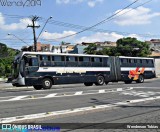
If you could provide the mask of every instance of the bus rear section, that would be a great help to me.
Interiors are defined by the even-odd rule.
[[[125,82],[127,84],[132,83],[132,81],[136,81],[138,83],[143,83],[144,81],[144,79],[148,79],[153,78],[155,77],[155,73],[154,60],[153,58],[134,57],[119,57],[120,66],[121,74],[121,80]]]

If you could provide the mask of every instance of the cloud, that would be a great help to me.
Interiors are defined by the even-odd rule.
[[[160,12],[156,12],[152,13],[151,10],[152,9],[147,8],[141,6],[141,7],[136,8],[138,9],[131,9],[133,8],[126,9],[119,14],[123,14],[123,15],[122,15],[117,18],[116,19],[114,22],[119,25],[122,26],[138,25],[149,24],[152,22],[152,18],[157,17],[159,17],[160,16]],[[124,13],[127,12],[129,13],[124,14],[122,13]],[[116,12],[120,11],[121,10],[117,10]],[[130,12],[128,12],[129,10]]]
[[[20,19],[18,23],[16,23],[6,24],[5,19],[2,13],[0,13],[0,29],[3,30],[12,30],[25,29],[26,28],[28,24],[32,24],[31,20],[28,18]]]
[[[88,1],[88,6],[92,7],[96,7],[94,6],[98,3],[101,3],[105,0],[90,0],[92,1]]]
[[[111,41],[118,41],[116,40],[122,38],[125,36],[115,33],[116,32],[108,33],[101,33],[100,32],[93,34],[93,35],[81,37],[81,38],[76,40],[75,42],[77,43],[88,42],[96,42]]]
[[[56,3],[59,4],[75,4],[79,3],[86,2],[89,7],[95,7],[96,4],[101,3],[105,0],[56,0]]]
[[[126,37],[133,37],[143,41],[145,39],[139,36],[140,35],[134,34],[124,35],[113,32],[109,33],[99,32],[93,34],[89,36],[84,36],[80,37],[74,36],[68,38],[62,39],[58,39],[56,38],[59,38],[74,34],[77,32],[73,31],[64,31],[61,33],[55,33],[43,32],[41,36],[41,39],[47,39],[45,40],[49,39],[48,40],[52,39],[55,40],[53,39],[57,39],[57,42],[58,41],[64,41],[62,40],[66,41],[66,40],[72,43],[76,43],[89,42],[98,42],[111,41],[116,42],[118,39]]]
[[[63,37],[77,33],[74,31],[63,31],[63,33],[55,33],[43,32],[41,36],[42,39],[55,39]],[[72,38],[71,36],[70,38]],[[74,37],[74,36],[73,35],[73,37]]]

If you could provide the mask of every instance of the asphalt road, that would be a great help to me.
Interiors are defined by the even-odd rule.
[[[159,104],[160,96],[160,79],[153,79],[151,80],[146,80],[144,84],[140,84],[132,83],[134,84],[114,83],[110,83],[107,85],[86,87],[81,84],[69,85],[53,86],[53,88],[49,90],[43,90],[37,91],[32,88],[20,88],[16,89],[6,84],[0,84],[0,119],[1,123],[5,123],[5,121],[12,122],[18,122],[47,123],[156,123],[160,123],[160,102]],[[78,131],[93,131],[93,129],[87,129],[88,125],[82,130],[75,130]],[[106,130],[94,129],[94,131],[109,131],[109,129]],[[32,115],[31,118],[23,118],[27,115]],[[127,130],[112,130],[111,131],[129,131]],[[46,116],[40,116],[45,113],[46,113]],[[54,112],[58,112],[56,114],[52,115]],[[20,117],[23,120],[19,120]],[[32,116],[36,113],[37,115]],[[152,131],[157,131],[156,129]]]

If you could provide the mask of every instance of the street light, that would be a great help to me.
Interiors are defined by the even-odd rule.
[[[52,19],[52,16],[50,16],[45,23],[42,29],[37,38],[37,40],[38,40],[45,27],[49,20]]]
[[[10,35],[11,35],[15,37],[16,38],[29,46],[30,46],[30,45],[20,38],[13,34],[9,33],[7,34]]]

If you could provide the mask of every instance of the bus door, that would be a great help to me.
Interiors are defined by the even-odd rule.
[[[110,77],[111,81],[117,81],[121,80],[121,76],[120,63],[119,57],[116,57],[112,56],[109,58],[110,62]]]

